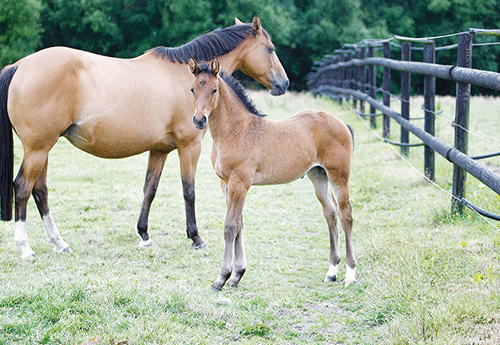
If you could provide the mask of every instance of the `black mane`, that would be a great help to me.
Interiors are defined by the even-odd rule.
[[[261,117],[265,117],[266,115],[259,112],[259,111],[252,102],[249,97],[242,85],[235,78],[221,70],[220,75],[224,82],[230,86],[230,87],[238,97],[241,101],[248,111],[257,116]]]
[[[163,47],[157,47],[147,51],[153,53],[158,57],[162,59],[168,59],[172,62],[187,63],[191,57],[198,61],[207,61],[217,57],[228,53],[234,49],[244,40],[251,35],[257,35],[251,24],[244,24],[242,25],[235,25],[222,29],[217,29],[201,36],[177,48]]]

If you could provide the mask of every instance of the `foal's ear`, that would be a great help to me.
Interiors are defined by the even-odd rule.
[[[261,23],[260,18],[256,15],[255,15],[252,22],[252,26],[254,31],[258,33],[261,31]]]
[[[189,68],[192,74],[196,75],[198,70],[198,65],[196,61],[191,57],[188,64],[189,66]]]
[[[245,24],[237,18],[235,16],[235,23],[236,25],[240,25]]]
[[[220,63],[218,59],[216,57],[211,63],[211,73],[215,76],[217,76],[219,74],[220,70]]]

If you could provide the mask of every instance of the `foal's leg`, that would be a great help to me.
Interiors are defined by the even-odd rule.
[[[138,233],[141,238],[140,247],[152,246],[156,244],[152,241],[147,233],[148,223],[148,218],[151,205],[156,194],[156,192],[160,178],[168,153],[163,152],[151,151],[149,155],[148,165],[145,183],[143,191],[144,191],[144,198],[140,216],[138,221],[137,228]]]
[[[224,285],[231,275],[232,271],[233,248],[235,248],[235,272],[229,283],[232,286],[236,286],[246,270],[246,260],[243,245],[243,238],[241,234],[243,226],[242,217],[242,213],[243,207],[249,187],[238,179],[231,179],[227,186],[227,211],[224,229],[224,236],[225,244],[223,261],[221,267],[220,272],[218,277],[212,285],[212,290],[221,290]]]
[[[308,177],[310,178],[314,185],[316,195],[323,207],[323,213],[328,225],[330,240],[330,266],[324,281],[327,282],[332,282],[336,281],[338,272],[338,265],[340,261],[339,238],[336,215],[336,203],[330,188],[328,178],[324,169],[317,167],[319,168],[314,168],[307,173]]]
[[[346,269],[345,284],[346,286],[356,281],[355,269],[356,265],[356,260],[354,255],[352,235],[352,227],[353,221],[352,214],[352,210],[349,199],[348,177],[348,173],[341,174],[338,172],[332,171],[328,173],[330,180],[337,188],[337,197],[341,223],[344,230],[346,243]]]
[[[33,187],[32,194],[34,198],[41,217],[42,218],[48,241],[56,246],[52,249],[56,253],[71,253],[72,251],[70,247],[62,238],[56,226],[51,213],[48,207],[47,171],[48,161],[47,159],[44,167]]]
[[[197,164],[201,151],[201,138],[200,141],[195,140],[185,147],[178,147],[178,151],[180,162],[182,183],[183,187],[183,193],[185,202],[186,218],[186,228],[187,236],[193,241],[192,246],[197,249],[205,247],[205,244],[199,235],[196,223],[195,208],[195,175]]]
[[[14,242],[20,249],[22,253],[21,258],[35,258],[36,256],[30,246],[27,232],[26,215],[26,210],[27,202],[32,192],[35,182],[46,165],[47,157],[47,152],[44,151],[30,152],[25,151],[24,159],[18,174],[14,182],[15,200],[15,221]]]

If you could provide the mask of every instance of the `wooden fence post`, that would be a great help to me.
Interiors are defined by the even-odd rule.
[[[471,85],[466,83],[457,83],[456,102],[456,111],[454,124],[455,128],[455,148],[467,155],[468,151],[468,140],[469,114],[469,109]],[[463,213],[463,205],[459,200],[465,196],[466,180],[466,172],[454,163],[452,196],[452,213]],[[457,67],[472,68],[472,34],[465,33],[458,36],[458,46]]]
[[[369,95],[374,99],[376,99],[376,66],[374,65],[370,65],[368,66],[369,76]],[[375,129],[377,127],[376,120],[375,116],[376,110],[374,106],[370,104],[370,114],[372,115],[370,118],[370,124],[371,128]],[[373,45],[369,45],[368,48],[368,57],[374,57],[374,52],[375,50]]]
[[[354,67],[353,68],[353,80],[352,87],[355,91],[359,90],[359,83],[360,67],[356,66]],[[355,60],[360,58],[360,51],[356,48],[354,55]],[[353,108],[356,109],[357,107],[357,98],[354,97],[353,100]]]
[[[424,79],[424,113],[425,115],[424,130],[434,136],[435,134],[435,104],[436,82],[436,78],[425,74]],[[424,145],[424,172],[426,177],[431,181],[435,181],[435,152],[428,145]],[[435,64],[435,47],[434,42],[424,44],[424,62]]]
[[[360,69],[360,73],[359,80],[361,84],[360,85],[360,89],[359,89],[364,95],[366,91],[366,81],[367,79],[366,66],[361,66]],[[360,50],[360,59],[363,60],[366,58],[366,48],[364,45]],[[364,114],[365,112],[365,102],[364,100],[360,100],[360,112]]]
[[[383,104],[388,107],[390,107],[391,89],[391,69],[387,67],[384,67],[383,76]],[[383,138],[389,138],[390,134],[390,117],[384,114],[383,117]],[[383,44],[383,54],[384,58],[391,59],[390,43],[385,41]]]
[[[410,95],[411,73],[407,72],[401,72],[401,115],[403,119],[409,120],[410,116]],[[401,61],[411,61],[411,42],[402,42],[401,47]],[[409,144],[409,132],[401,126],[401,144]],[[402,145],[401,148],[401,154],[407,156],[409,153],[409,147]]]

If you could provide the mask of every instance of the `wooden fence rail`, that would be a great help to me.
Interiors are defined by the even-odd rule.
[[[500,91],[500,73],[481,70],[471,68],[473,32],[496,34],[498,30],[471,29],[468,33],[458,34],[457,65],[441,65],[435,63],[435,40],[406,39],[401,45],[401,60],[390,59],[391,54],[389,41],[381,42],[384,57],[374,57],[374,45],[370,41],[364,46],[353,45],[354,51],[338,51],[337,55],[324,58],[317,69],[309,74],[308,89],[314,94],[325,94],[340,100],[348,97],[353,99],[353,106],[357,109],[358,103],[362,115],[371,117],[370,125],[376,127],[375,117],[377,109],[383,116],[383,138],[389,138],[391,117],[401,126],[401,143],[390,143],[401,145],[401,154],[408,154],[410,147],[408,133],[410,132],[422,140],[424,145],[424,172],[427,178],[434,182],[434,151],[454,164],[452,195],[452,212],[462,212],[464,205],[487,217],[500,220],[500,216],[487,212],[465,200],[466,173],[470,173],[500,196],[500,177],[476,162],[477,157],[472,158],[467,155],[468,147],[469,108],[471,84]],[[454,126],[455,130],[454,147],[449,146],[435,138],[435,110],[436,78],[457,81],[456,105]],[[409,112],[409,105],[411,78],[411,73],[424,74],[424,130],[410,123]],[[401,71],[401,113],[390,108],[391,70]],[[424,44],[424,62],[411,61],[411,44],[414,40]],[[376,87],[375,66],[383,66],[382,103],[376,99]],[[365,115],[365,103],[370,104],[370,113]]]

